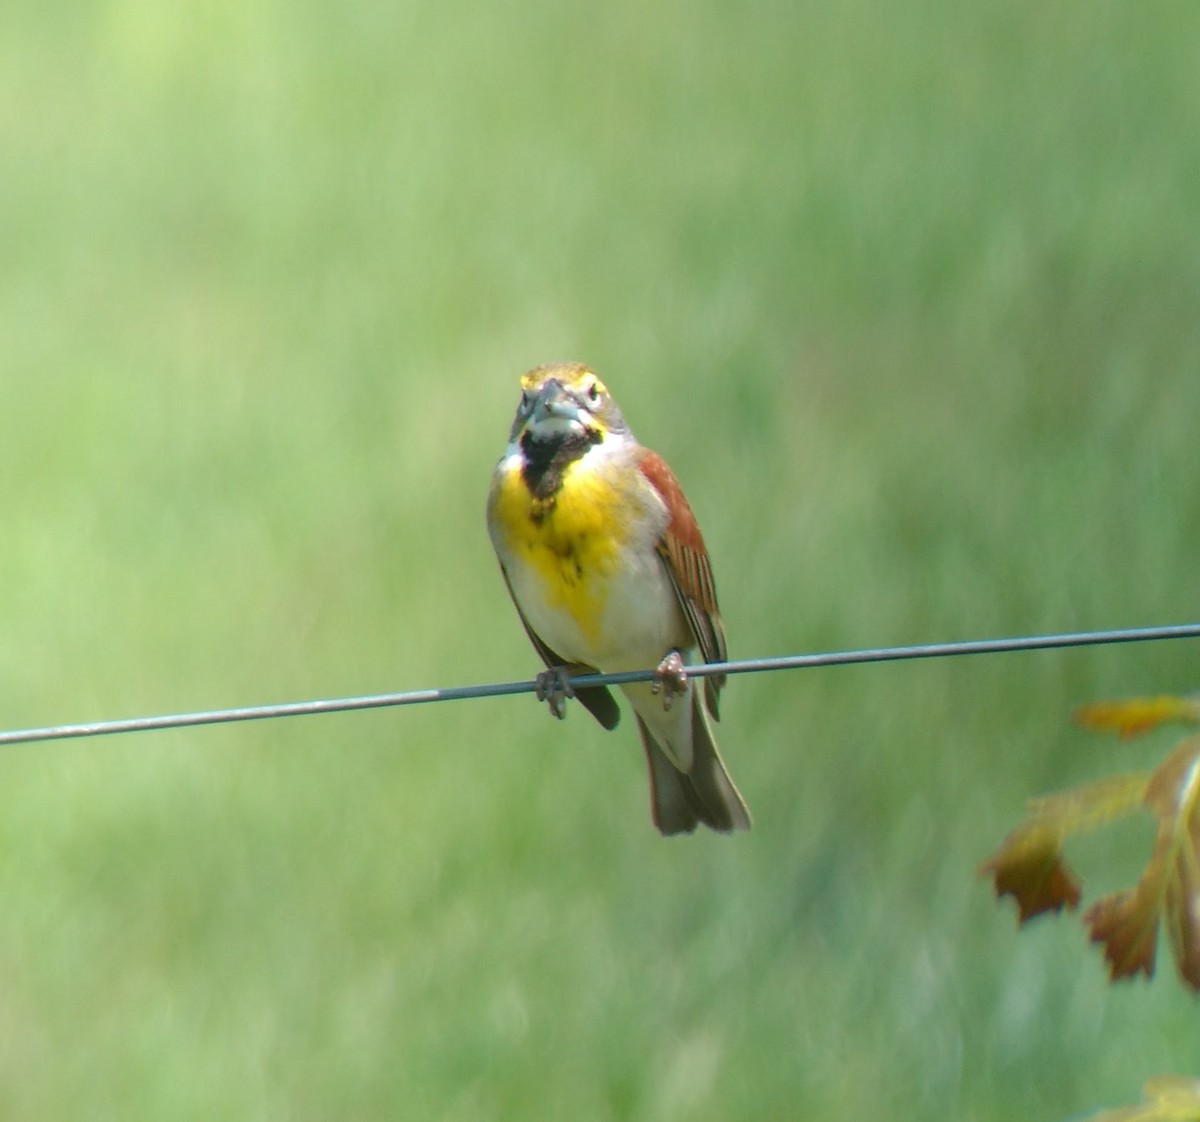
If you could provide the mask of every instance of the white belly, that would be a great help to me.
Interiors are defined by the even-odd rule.
[[[567,661],[587,664],[605,672],[653,668],[669,650],[687,641],[688,630],[663,562],[655,551],[636,550],[634,560],[627,559],[606,574],[588,574],[584,579],[590,582],[587,598],[600,605],[596,627],[585,627],[541,587],[543,575],[515,558],[506,566],[513,593],[530,627],[550,648]]]

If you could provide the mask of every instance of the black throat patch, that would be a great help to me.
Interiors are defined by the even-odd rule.
[[[569,464],[582,457],[593,444],[601,442],[602,436],[600,432],[590,431],[586,433],[572,433],[559,439],[537,440],[528,431],[521,437],[521,446],[524,457],[522,476],[533,497],[543,502],[551,501],[561,487],[563,471]]]

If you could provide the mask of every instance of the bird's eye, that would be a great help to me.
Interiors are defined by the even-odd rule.
[[[600,399],[600,393],[598,385],[595,381],[592,381],[587,388],[587,394],[591,403],[596,404]]]

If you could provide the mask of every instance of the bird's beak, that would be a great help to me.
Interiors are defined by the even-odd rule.
[[[545,421],[554,418],[569,422],[582,422],[581,412],[578,406],[557,379],[551,378],[542,385],[534,402],[533,413],[534,418]]]
[[[583,433],[589,431],[589,418],[557,379],[551,378],[541,385],[529,409],[526,427],[537,438],[551,438]]]

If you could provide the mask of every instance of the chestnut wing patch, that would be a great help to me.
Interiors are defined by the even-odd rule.
[[[658,548],[665,563],[680,606],[688,622],[704,662],[726,661],[727,653],[709,556],[696,520],[677,480],[663,459],[655,453],[647,452],[639,462],[639,468],[663,499],[668,509],[669,523]],[[710,711],[716,717],[719,691],[725,683],[724,676],[706,677],[706,700]]]

